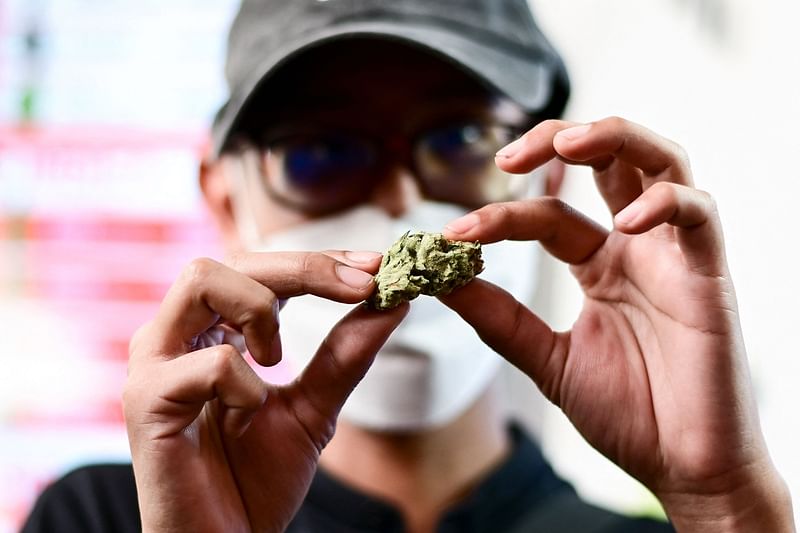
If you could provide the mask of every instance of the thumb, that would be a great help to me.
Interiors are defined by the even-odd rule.
[[[294,385],[299,392],[295,406],[297,414],[309,428],[325,428],[329,427],[350,394],[363,377],[372,363],[377,352],[406,315],[409,308],[407,303],[388,311],[375,311],[362,304],[350,312],[334,326]]]
[[[442,302],[457,313],[472,326],[483,341],[534,380],[546,397],[558,405],[557,398],[566,358],[564,337],[556,333],[539,317],[503,289],[485,280],[477,278],[465,286],[446,296],[439,297]]]

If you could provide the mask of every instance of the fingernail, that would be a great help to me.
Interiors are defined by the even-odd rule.
[[[576,126],[560,131],[557,136],[564,138],[570,141],[576,140],[588,133],[591,128],[591,123],[586,125]]]
[[[634,201],[623,209],[623,210],[617,213],[615,217],[615,221],[619,224],[623,224],[626,225],[630,224],[638,217],[642,210],[642,203],[638,201]]]
[[[381,257],[381,254],[379,253],[368,251],[345,251],[344,254],[347,258],[355,262],[363,263],[367,263],[372,262],[377,259]]]
[[[524,142],[524,138],[519,138],[502,148],[496,153],[495,157],[506,158],[510,158],[517,154],[522,147]]]
[[[343,264],[336,264],[336,271],[337,275],[342,282],[353,288],[362,289],[372,282],[373,276],[366,272],[349,267]]]
[[[444,228],[454,233],[465,233],[477,225],[480,221],[480,217],[473,213],[469,214],[450,222]]]
[[[270,352],[269,357],[271,364],[277,364],[282,358],[282,343],[280,335],[277,331],[273,337],[270,347]]]

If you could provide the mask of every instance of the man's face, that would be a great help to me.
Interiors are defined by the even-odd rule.
[[[246,133],[246,144],[216,165],[219,172],[207,172],[202,187],[228,238],[228,246],[262,251],[340,249],[381,251],[406,229],[436,230],[465,211],[503,196],[512,180],[494,166],[494,153],[510,140],[492,136],[500,124],[525,126],[528,117],[512,104],[499,102],[483,86],[443,61],[402,46],[363,42],[322,48],[291,62],[288,69],[269,82],[270,100],[249,108],[241,130]],[[446,422],[464,411],[488,385],[500,365],[496,355],[474,336],[469,325],[433,299],[421,299],[384,345],[369,372],[343,408],[342,416],[357,425],[385,430],[414,431]],[[348,305],[309,296],[298,296],[282,311],[281,336],[289,368],[300,372],[332,326],[342,317]],[[523,243],[503,243],[485,251],[489,266],[483,276],[522,297],[529,295],[534,276],[508,276],[509,266],[535,273],[536,249]],[[528,175],[513,178],[523,192],[529,191]],[[327,213],[344,215],[326,219]]]
[[[516,104],[492,97],[486,88],[445,61],[403,45],[378,42],[357,41],[325,46],[296,59],[270,83],[271,100],[249,110],[243,124],[251,147],[258,152],[259,172],[246,175],[246,202],[262,237],[322,215],[369,203],[384,210],[391,216],[400,216],[422,198],[455,203],[471,208],[481,205],[489,187],[503,187],[485,177],[495,173],[492,156],[513,134],[507,126],[525,127],[528,118]],[[243,199],[233,198],[234,206]]]

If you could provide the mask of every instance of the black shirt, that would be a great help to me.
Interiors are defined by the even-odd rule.
[[[675,531],[669,524],[651,520],[623,517],[582,502],[568,483],[558,478],[546,462],[535,444],[518,429],[511,427],[514,448],[509,458],[474,489],[465,499],[446,514],[437,528],[437,533],[516,533],[531,532],[664,533]],[[137,532],[141,530],[132,465],[90,465],[71,472],[45,490],[38,500],[23,529],[24,533],[80,532],[85,533],[113,532],[117,533]],[[402,533],[404,528],[400,513],[389,504],[352,490],[319,469],[313,481],[307,497],[288,529],[288,533]]]

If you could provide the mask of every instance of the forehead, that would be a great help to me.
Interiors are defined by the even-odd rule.
[[[328,44],[305,52],[291,60],[272,77],[259,92],[245,114],[252,128],[262,128],[268,124],[313,120],[328,117],[332,120],[347,120],[392,123],[397,120],[411,120],[433,114],[467,112],[485,112],[497,108],[501,99],[485,85],[444,58],[405,43],[370,39],[352,39]],[[504,107],[510,107],[507,100]]]

